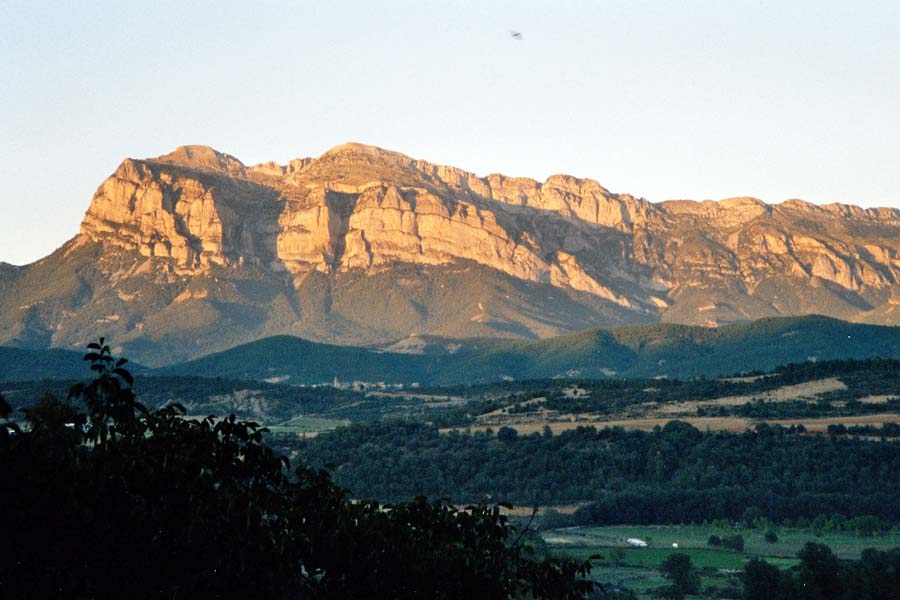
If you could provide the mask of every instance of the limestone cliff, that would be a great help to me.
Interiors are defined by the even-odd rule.
[[[620,243],[615,255],[608,254],[609,239],[597,228],[624,231],[645,217],[648,203],[612,196],[596,183],[557,175],[542,185],[534,181],[493,176],[482,180],[461,171],[433,165],[374,148],[349,144],[330,151],[315,161],[298,161],[285,167],[269,164],[248,168],[232,157],[201,147],[184,147],[156,160],[127,160],[98,188],[80,231],[91,240],[139,252],[142,256],[172,259],[179,272],[190,273],[216,265],[249,261],[302,278],[311,270],[327,273],[384,266],[398,261],[439,266],[467,259],[526,281],[550,284],[591,293],[625,306],[650,301],[635,287],[630,300],[624,290],[635,278]],[[591,253],[607,255],[602,262],[581,259]]]
[[[318,157],[248,166],[232,156],[201,146],[185,146],[157,159],[126,159],[95,192],[77,237],[49,258],[19,270],[1,268],[0,342],[77,346],[99,327],[135,343],[169,335],[187,345],[186,356],[275,333],[292,333],[320,340],[359,343],[386,341],[412,334],[535,337],[596,325],[665,321],[713,325],[768,316],[814,313],[878,323],[900,324],[900,211],[837,205],[819,206],[794,199],[773,206],[752,198],[652,203],[629,195],[612,193],[593,180],[555,174],[543,182],[496,174],[483,177],[366,145],[345,143]]]
[[[655,205],[629,195],[612,194],[595,181],[563,175],[550,176],[545,182],[494,175],[483,177],[361,144],[344,144],[315,159],[298,159],[285,166],[269,163],[249,168],[233,157],[205,147],[187,146],[154,160],[127,160],[98,189],[80,231],[91,240],[138,251],[143,256],[172,259],[180,272],[191,273],[211,265],[250,261],[301,280],[311,269],[322,273],[382,267],[397,262],[442,266],[467,259],[520,279],[586,292],[635,310],[660,311],[676,302],[679,290],[708,287],[738,290],[752,296],[762,282],[787,280],[798,286],[834,286],[835,294],[877,295],[900,280],[900,213],[889,209],[864,209],[841,205],[818,206],[795,200],[772,206],[750,197],[719,201],[670,201]],[[705,304],[690,321],[717,321]],[[763,293],[772,315],[786,312]],[[736,305],[733,318],[740,318],[745,309]]]

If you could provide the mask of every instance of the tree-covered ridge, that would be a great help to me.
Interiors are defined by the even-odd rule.
[[[466,502],[490,495],[517,503],[547,505],[585,503],[571,518],[570,524],[642,523],[647,524],[699,522],[722,518],[739,520],[749,508],[776,521],[836,514],[848,517],[871,515],[893,522],[900,521],[900,445],[827,436],[811,436],[777,426],[762,425],[743,434],[705,433],[685,423],[673,421],[663,428],[649,432],[583,427],[557,434],[518,435],[513,429],[502,428],[496,433],[442,433],[430,426],[414,423],[376,423],[339,429],[311,440],[276,438],[276,446],[295,447],[311,465],[336,464],[336,480],[358,496],[386,500],[408,496],[409,491]]]
[[[59,380],[79,378],[83,376],[83,366],[80,360],[81,354],[74,351],[55,348],[51,349],[40,349],[0,346],[0,381],[11,382],[42,380]],[[142,367],[132,364],[130,370],[134,372],[143,371]]]
[[[434,422],[447,427],[462,427],[476,423],[477,417],[501,409],[517,414],[536,411],[542,409],[571,414],[615,415],[643,405],[664,406],[668,404],[713,400],[726,397],[748,397],[747,402],[737,405],[708,407],[696,410],[699,415],[736,415],[762,419],[770,418],[861,414],[900,410],[900,360],[873,358],[865,360],[810,362],[782,365],[769,372],[755,371],[749,377],[709,379],[704,377],[677,379],[600,379],[540,380],[436,388],[447,394],[466,396],[476,401],[460,409],[435,416]],[[761,402],[765,393],[784,387],[827,378],[837,378],[845,388],[819,394],[804,401],[782,402]],[[861,404],[858,399],[874,395],[887,396],[883,403]],[[569,393],[574,387],[580,390],[576,397]],[[529,401],[540,399],[539,403]]]
[[[535,557],[497,505],[475,504],[464,509],[422,497],[384,507],[375,501],[350,501],[347,491],[334,484],[328,473],[301,465],[289,472],[289,462],[263,443],[263,428],[231,418],[187,420],[178,404],[151,411],[137,401],[123,360],[115,361],[101,339],[87,355],[96,379],[73,387],[66,401],[51,397],[28,409],[28,426],[23,428],[9,421],[10,406],[0,398],[0,457],[4,470],[0,496],[2,527],[0,597],[258,598],[439,598],[494,597],[577,598],[589,592],[593,585],[583,580],[590,564]]]
[[[675,414],[686,416],[734,416],[753,419],[804,418],[863,415],[877,413],[900,413],[900,361],[878,358],[859,361],[810,362],[779,367],[774,371],[749,377],[721,379],[567,379],[501,382],[479,385],[364,391],[327,386],[301,386],[280,382],[192,376],[137,375],[135,379],[144,405],[154,408],[180,402],[191,416],[204,417],[210,414],[230,414],[265,424],[305,430],[327,429],[349,422],[363,422],[412,417],[447,428],[489,424],[495,427],[533,418],[539,410],[543,421],[568,420],[573,413],[595,420],[632,418],[683,402],[689,408]],[[62,397],[74,380],[39,380],[35,381],[0,381],[0,389],[14,409],[36,404],[46,393]],[[766,401],[766,395],[782,388],[823,380],[837,381],[826,391],[792,400]],[[894,435],[879,428],[851,426],[846,431],[856,435]],[[743,397],[742,402],[717,404],[717,399]],[[500,419],[490,417],[497,410],[506,414]],[[879,402],[859,402],[868,397],[877,397]],[[676,418],[671,411],[663,413],[668,418]]]
[[[814,360],[818,361],[900,357],[900,328],[867,325],[818,316],[770,318],[715,328],[666,324],[591,329],[545,339],[529,340],[480,339],[442,340],[420,354],[399,353],[372,349],[316,343],[289,336],[270,337],[157,370],[157,374],[170,375],[203,373],[210,376],[253,379],[287,375],[289,383],[324,383],[337,377],[344,381],[378,381],[432,385],[451,385],[495,382],[510,378],[521,380],[562,378],[567,379],[722,377],[748,371],[770,370],[780,365]]]
[[[408,417],[435,418],[446,411],[446,395],[437,391],[434,397],[412,393],[382,394],[368,394],[362,391],[332,386],[301,386],[263,381],[182,375],[176,376],[136,375],[134,384],[140,391],[142,403],[149,407],[160,408],[173,402],[183,405],[189,416],[203,417],[213,414],[235,414],[238,418],[251,420],[270,426],[307,418],[362,422],[392,418]],[[64,396],[76,380],[38,380],[34,381],[0,382],[0,390],[14,409],[25,408],[37,402],[46,394]]]

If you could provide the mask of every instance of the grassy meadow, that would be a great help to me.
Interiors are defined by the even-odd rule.
[[[880,536],[868,537],[845,532],[815,534],[812,530],[776,528],[777,542],[766,542],[764,529],[731,528],[708,525],[687,525],[682,526],[630,526],[578,527],[543,531],[543,538],[555,556],[583,559],[599,554],[603,559],[595,561],[591,576],[597,581],[632,590],[642,598],[650,598],[653,589],[667,583],[659,570],[660,564],[672,553],[686,553],[702,579],[701,588],[741,588],[739,574],[751,559],[759,557],[784,570],[798,564],[797,554],[807,541],[828,545],[840,559],[858,559],[865,548],[887,549],[900,546],[900,532],[896,531]],[[744,550],[740,552],[719,547],[713,548],[706,545],[711,534],[721,537],[739,535],[745,540]],[[626,543],[627,539],[640,539],[647,543],[647,547],[635,547]],[[701,594],[695,598],[709,597]]]

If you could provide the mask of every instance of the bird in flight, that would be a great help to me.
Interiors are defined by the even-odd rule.
[[[510,31],[510,33],[511,37],[517,40],[522,40],[523,38],[522,33],[517,31]]]

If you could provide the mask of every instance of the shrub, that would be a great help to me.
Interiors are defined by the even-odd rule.
[[[518,437],[518,432],[513,428],[504,426],[499,429],[497,433],[497,439],[502,442],[510,442],[515,441]]]
[[[735,535],[723,537],[721,541],[721,547],[738,552],[742,552],[744,549],[744,540],[742,536],[735,534]]]
[[[695,572],[689,555],[682,553],[672,553],[660,564],[660,571],[672,584],[665,590],[666,597],[679,598],[687,594],[694,594],[699,590],[700,584],[700,578]]]

